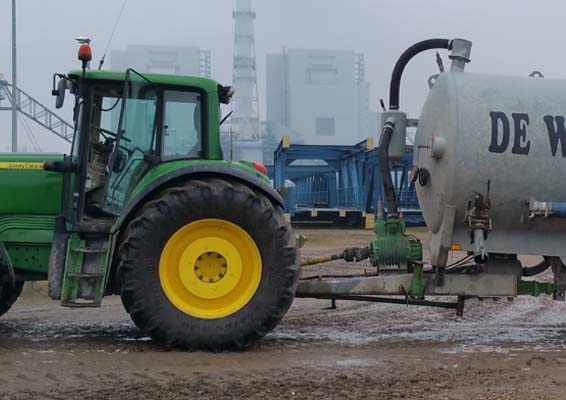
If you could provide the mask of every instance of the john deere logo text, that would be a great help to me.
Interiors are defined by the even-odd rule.
[[[10,169],[33,170],[42,170],[43,168],[43,163],[41,162],[0,162],[0,169]]]

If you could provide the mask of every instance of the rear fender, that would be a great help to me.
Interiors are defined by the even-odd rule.
[[[209,166],[194,166],[182,168],[161,176],[156,179],[141,189],[131,201],[129,201],[126,207],[112,228],[112,233],[114,234],[120,231],[133,217],[138,208],[149,198],[163,189],[179,182],[202,178],[218,177],[220,179],[232,179],[241,182],[265,195],[271,202],[284,209],[284,201],[278,192],[267,182],[239,169],[216,165]]]

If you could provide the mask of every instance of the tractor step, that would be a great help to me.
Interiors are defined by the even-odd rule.
[[[106,253],[108,250],[105,248],[89,248],[77,247],[72,249],[73,251],[81,253]]]
[[[69,237],[66,256],[61,295],[61,305],[69,307],[96,307],[100,306],[106,289],[106,281],[108,266],[108,257],[110,249],[110,240],[106,237],[83,239],[76,233]]]
[[[100,278],[104,277],[104,275],[100,273],[78,273],[70,272],[66,274],[68,275],[67,276],[71,278]]]

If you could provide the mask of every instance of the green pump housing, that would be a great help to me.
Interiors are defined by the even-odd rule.
[[[422,260],[422,245],[420,241],[406,235],[406,224],[402,219],[392,218],[385,220],[378,220],[374,226],[374,230],[376,234],[376,239],[371,242],[369,247],[370,253],[370,262],[379,268],[392,267],[408,268],[412,264]]]
[[[129,69],[125,72],[91,71],[74,71],[66,75],[58,75],[60,82],[54,93],[61,104],[66,91],[74,95],[74,118],[75,132],[70,154],[32,153],[0,153],[0,279],[11,284],[31,280],[49,280],[49,295],[68,307],[99,306],[105,294],[118,293],[120,283],[116,278],[115,267],[116,253],[123,229],[138,209],[156,193],[182,181],[210,176],[240,181],[262,193],[279,206],[283,201],[264,175],[249,162],[224,161],[220,141],[221,104],[230,102],[231,89],[206,78],[153,74],[141,74]]]

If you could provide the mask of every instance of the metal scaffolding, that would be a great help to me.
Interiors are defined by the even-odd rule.
[[[274,166],[269,171],[274,183],[275,188],[285,193],[286,212],[298,222],[303,221],[339,222],[343,220],[348,223],[365,220],[367,228],[373,226],[373,218],[378,212],[378,201],[384,198],[383,187],[379,166],[378,148],[374,146],[372,138],[354,145],[313,145],[291,144],[288,136],[284,137],[274,153]],[[413,161],[412,151],[408,151],[403,159],[392,163],[392,175],[397,194],[400,209],[408,223],[419,224],[423,222],[414,186],[409,183],[409,174]]]
[[[71,143],[74,129],[72,125],[57,115],[21,89],[17,88],[14,97],[13,86],[4,79],[0,79],[0,111],[5,111],[12,110],[15,104],[18,111],[40,125],[66,142]],[[4,99],[8,101],[11,106],[3,106],[1,103]]]

